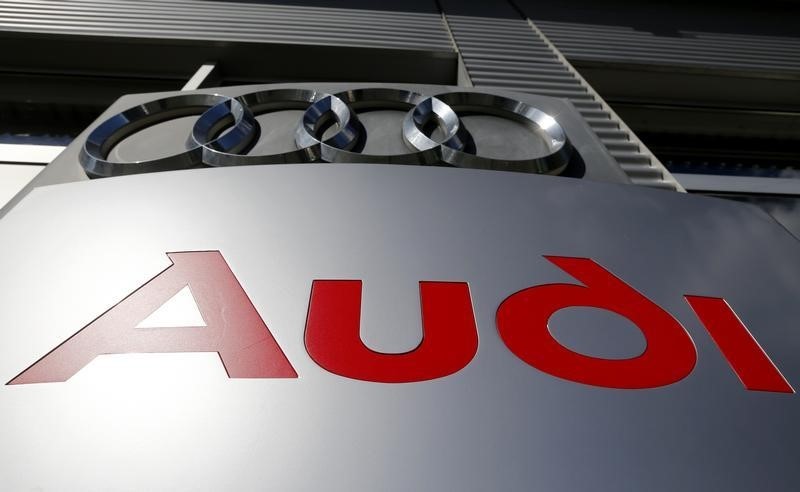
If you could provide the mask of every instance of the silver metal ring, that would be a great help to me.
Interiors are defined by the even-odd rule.
[[[246,146],[253,137],[257,127],[250,111],[240,103],[227,96],[214,94],[182,94],[144,103],[128,109],[106,120],[91,131],[81,149],[79,160],[89,177],[105,177],[190,168],[200,165],[202,161],[202,147],[191,138],[186,141],[187,149],[180,153],[155,159],[130,162],[110,162],[108,156],[113,147],[128,136],[142,129],[164,121],[184,116],[199,114],[208,108],[227,103],[232,111],[234,127],[226,134],[226,145],[233,147]]]
[[[556,174],[566,168],[573,149],[563,129],[553,117],[523,102],[505,97],[477,92],[451,92],[437,95],[431,98],[430,109],[424,104],[417,105],[409,116],[417,132],[410,132],[410,136],[417,140],[408,139],[409,143],[417,148],[424,148],[432,143],[419,134],[425,135],[418,122],[425,122],[426,111],[434,111],[436,104],[432,99],[437,99],[457,113],[462,112],[471,112],[483,114],[491,114],[521,122],[545,134],[548,151],[546,155],[537,155],[522,159],[504,159],[479,156],[474,153],[446,145],[440,146],[442,162],[458,167],[548,174]]]
[[[341,92],[335,95],[341,99],[353,110],[399,109],[408,110],[410,114],[414,108],[428,99],[421,94],[408,90],[385,88],[366,88]],[[327,149],[323,147],[325,158],[331,162],[348,163],[377,163],[423,165],[438,164],[441,159],[438,142],[424,148],[419,148],[408,145],[404,137],[404,141],[411,152],[397,155],[369,154],[334,148]],[[465,138],[465,131],[460,125],[457,115],[445,105],[441,104],[440,112],[437,116],[437,122],[447,136],[446,140],[449,144],[458,145],[452,142],[459,137]],[[369,136],[364,129],[365,144]],[[405,132],[405,124],[406,116],[403,129]]]
[[[106,120],[92,130],[81,149],[80,160],[90,178],[197,167],[203,165],[216,166],[316,162],[374,163],[438,165],[535,173],[559,173],[568,163],[573,150],[562,127],[549,115],[519,100],[478,92],[454,92],[428,97],[413,91],[391,88],[370,88],[350,90],[333,95],[310,89],[281,88],[255,92],[234,98],[213,94],[182,94],[135,106]],[[477,154],[475,141],[459,117],[471,113],[495,115],[522,123],[545,137],[547,152],[522,159],[494,158]],[[109,153],[120,141],[139,130],[172,118],[201,113],[186,142],[186,150],[177,154],[151,160],[115,163],[108,160]],[[245,155],[259,139],[260,127],[253,114],[285,109],[304,109],[302,120],[295,130],[294,139],[297,150],[269,155]],[[377,109],[407,109],[400,131],[402,139],[409,151],[398,154],[363,154],[369,135],[355,112]],[[333,123],[338,130],[329,138],[323,140],[323,135]],[[437,128],[443,137],[432,137]]]
[[[327,95],[310,105],[304,113],[302,119],[295,132],[295,141],[298,149],[319,147],[321,160],[328,162],[333,162],[331,158],[335,151],[341,150],[357,152],[363,148],[365,141],[365,132],[363,126],[357,117],[339,97],[332,95]],[[333,123],[339,127],[337,132],[329,138],[323,141],[321,136]]]
[[[192,132],[195,142],[203,146],[202,159],[205,164],[216,167],[223,166],[299,163],[314,162],[320,159],[320,143],[311,143],[295,150],[276,154],[258,155],[244,155],[247,148],[237,147],[220,138],[213,140],[215,133],[220,130],[220,121],[230,117],[225,111],[235,109],[221,104],[206,111],[196,122]],[[274,89],[245,94],[235,98],[241,105],[250,109],[253,115],[289,109],[300,109],[305,110],[312,104],[331,95],[317,91],[302,89]]]
[[[417,103],[407,114],[403,122],[403,134],[404,140],[409,147],[422,150],[431,149],[437,149],[437,160],[442,160],[441,147],[446,147],[466,152],[474,151],[474,141],[456,113],[451,107],[436,97],[427,97]],[[441,142],[435,140],[428,136],[429,130],[433,128],[433,122],[442,129],[445,136]]]

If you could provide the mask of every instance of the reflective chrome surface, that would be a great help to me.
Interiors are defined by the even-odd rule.
[[[435,97],[428,97],[420,102],[408,112],[403,122],[403,135],[406,142],[409,147],[422,150],[438,149],[440,145],[464,151],[469,150],[474,151],[474,143],[471,136],[463,125],[453,109]],[[426,133],[426,127],[428,133],[432,133],[432,122],[443,130],[444,138],[440,142],[429,137]],[[441,160],[441,151],[438,156]]]
[[[539,155],[535,155],[522,159],[501,159],[481,156],[448,146],[442,146],[442,160],[446,163],[459,167],[547,174],[558,174],[567,164],[573,149],[563,129],[553,117],[525,103],[507,97],[477,92],[447,92],[435,97],[451,107],[456,113],[471,112],[495,115],[514,119],[530,126],[532,130],[543,132],[549,153]]]
[[[310,139],[305,139],[297,150],[265,155],[249,155],[244,153],[245,149],[221,145],[219,141],[215,141],[208,145],[208,132],[204,128],[217,127],[226,116],[225,111],[215,112],[216,108],[211,108],[200,117],[193,128],[193,136],[195,141],[203,145],[202,161],[212,167],[226,166],[251,165],[285,163],[310,162],[320,160],[320,144]],[[305,109],[330,95],[313,90],[305,89],[276,89],[254,92],[239,96],[235,99],[249,109],[255,116],[263,113],[288,109]]]
[[[190,137],[186,141],[187,151],[155,159],[130,162],[112,162],[107,159],[112,148],[125,138],[142,129],[164,121],[184,116],[199,114],[205,110],[221,104],[218,111],[224,112],[226,117],[220,124],[233,122],[233,129],[223,136],[225,146],[235,149],[243,148],[255,137],[256,123],[249,110],[227,96],[212,94],[185,94],[160,99],[135,106],[113,116],[96,127],[87,137],[80,154],[80,161],[87,174],[93,177],[105,177],[190,168],[199,165],[202,160],[202,147]],[[204,132],[209,133],[212,129],[207,127]]]
[[[521,101],[507,97],[477,92],[449,92],[433,98],[412,90],[384,87],[364,87],[341,91],[333,95],[310,88],[281,87],[248,93],[234,98],[213,94],[186,94],[160,99],[127,109],[103,122],[90,133],[81,152],[81,162],[90,176],[100,177],[189,168],[203,164],[214,167],[261,164],[322,162],[343,163],[379,163],[453,166],[537,173],[559,173],[568,162],[572,148],[562,127],[549,115]],[[522,122],[532,130],[545,134],[547,153],[519,160],[484,157],[458,114],[459,110],[469,113],[490,114]],[[116,163],[108,160],[109,151],[120,141],[142,129],[173,118],[199,113],[203,107],[208,109],[195,121],[184,152],[157,159]],[[259,139],[259,134],[275,128],[261,129],[253,114],[300,108],[305,111],[294,135],[296,150],[265,154],[255,154],[250,151]],[[408,112],[396,132],[410,152],[363,153],[366,143],[370,137],[356,112],[398,109]],[[332,125],[337,129],[327,138],[323,137]]]
[[[363,148],[364,142],[363,136],[364,132],[363,126],[354,112],[338,97],[331,95],[327,95],[308,107],[304,113],[302,120],[298,126],[295,135],[295,141],[299,149],[314,146],[319,146],[323,160],[327,160],[327,156],[331,149],[353,150],[357,151]],[[335,125],[335,133],[323,141],[323,135],[327,129]]]
[[[407,90],[383,88],[370,88],[346,91],[336,94],[354,110],[399,109],[410,112],[418,105],[428,99],[421,94]],[[350,152],[337,149],[329,149],[329,160],[333,162],[367,163],[412,164],[435,164],[441,162],[441,155],[438,148],[439,142],[433,142],[424,148],[409,146],[410,153],[396,155],[374,154],[367,154],[356,152]],[[454,139],[456,134],[463,131],[457,116],[449,107],[442,105],[441,112],[443,116],[437,121],[447,137],[445,141],[449,142]],[[406,124],[404,119],[402,131],[405,139],[406,129]],[[364,131],[364,138],[368,139],[369,135]]]

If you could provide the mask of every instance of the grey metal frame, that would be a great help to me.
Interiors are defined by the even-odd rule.
[[[800,179],[794,179],[763,177],[730,176],[718,175],[678,173],[673,175],[688,191],[699,192],[740,193],[796,196],[800,197]]]

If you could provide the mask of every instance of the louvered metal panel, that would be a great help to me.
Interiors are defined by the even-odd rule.
[[[610,26],[536,20],[535,24],[569,60],[605,61],[610,62],[681,66],[735,70],[782,72],[800,74],[800,39],[774,36],[732,35],[691,31],[678,31],[679,36],[660,36],[650,32],[636,30],[632,27]]]
[[[440,16],[434,14],[378,11],[350,9],[181,0],[143,0],[132,2],[117,0],[11,0],[0,3],[0,30],[54,34],[91,35],[108,35],[128,37],[180,39],[199,39],[209,41],[237,41],[292,44],[386,48],[452,52],[453,48]]]
[[[573,68],[564,57],[532,23],[524,20],[446,15],[446,20],[467,72],[473,85],[566,98],[572,102],[598,137],[633,183],[653,187],[682,191],[681,187],[666,169],[638,139],[582,77]]]
[[[531,22],[483,17],[449,16],[450,32],[441,16],[435,14],[349,9],[188,0],[142,0],[134,3],[121,0],[9,0],[0,4],[0,30],[75,37],[98,36],[147,39],[199,40],[206,42],[266,43],[283,45],[376,48],[412,52],[454,53],[453,41],[457,44],[465,63],[466,70],[474,85],[567,98],[580,110],[592,128],[634,183],[674,189],[680,188],[670,175]]]

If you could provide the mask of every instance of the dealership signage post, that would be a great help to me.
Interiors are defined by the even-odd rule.
[[[430,167],[308,164],[180,171],[45,187],[35,190],[1,221],[0,234],[6,247],[0,266],[11,281],[3,284],[0,374],[8,383],[30,366],[74,349],[83,326],[93,353],[53,382],[0,386],[0,428],[4,441],[0,473],[10,488],[113,488],[446,489],[477,490],[486,488],[572,490],[577,488],[673,490],[677,488],[749,490],[766,480],[785,488],[795,481],[798,400],[786,383],[800,380],[796,327],[800,263],[797,241],[758,209],[724,201],[584,180]],[[191,290],[205,326],[141,327],[124,312],[142,318],[187,284]],[[286,357],[271,377],[238,378],[232,371],[240,353],[222,351],[228,326],[239,340],[253,327],[253,353]],[[751,387],[747,378],[767,374],[774,387]],[[184,330],[183,339],[199,345],[175,348],[174,330]],[[102,339],[90,330],[103,325],[113,337]],[[579,375],[581,358],[589,358],[592,370]]]

